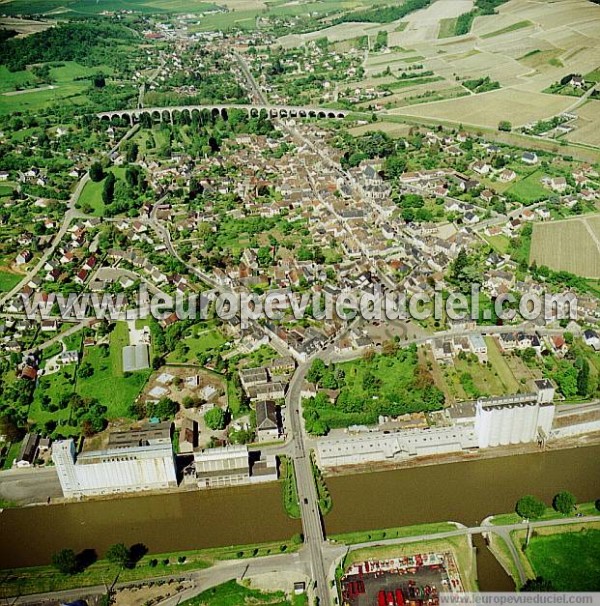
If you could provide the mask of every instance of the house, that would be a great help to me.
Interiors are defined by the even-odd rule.
[[[281,424],[280,420],[279,409],[273,400],[256,402],[256,426],[258,442],[267,442],[279,439],[281,432]]]
[[[89,271],[85,269],[81,269],[75,276],[73,281],[81,285],[85,284],[89,274]]]
[[[38,447],[40,439],[40,435],[36,433],[27,433],[22,444],[18,455],[15,461],[16,466],[20,468],[24,468],[32,466],[34,464],[38,451]]]
[[[595,351],[600,351],[600,336],[594,330],[589,329],[584,332],[584,340],[587,345],[593,347]]]
[[[28,250],[24,250],[18,254],[15,261],[17,265],[20,265],[28,263],[33,257],[32,252]]]
[[[90,256],[85,262],[82,267],[84,270],[91,271],[93,270],[97,263],[97,258],[94,256]]]
[[[495,195],[491,190],[487,189],[483,191],[482,191],[480,195],[480,197],[484,202],[489,203],[491,202]]]
[[[64,365],[75,364],[79,361],[79,354],[77,350],[69,350],[62,352],[57,356],[57,360],[60,364]]]
[[[568,351],[568,346],[563,336],[561,335],[557,335],[555,336],[551,336],[549,340],[551,347],[557,356],[560,357],[564,356]]]
[[[478,216],[475,213],[471,212],[466,212],[464,216],[464,222],[468,224],[475,224],[479,222],[480,220]]]
[[[44,332],[56,332],[58,329],[58,321],[55,319],[44,319],[41,323],[40,330]]]
[[[198,445],[198,422],[187,417],[183,419],[179,434],[179,452],[183,454],[192,453]]]
[[[481,175],[487,175],[492,171],[492,166],[486,162],[480,161],[476,161],[471,167],[473,171]]]
[[[568,184],[565,177],[553,177],[548,180],[548,183],[553,190],[560,193],[564,192],[567,188]]]
[[[28,364],[25,364],[22,369],[20,374],[20,378],[25,379],[32,381],[36,381],[37,376],[38,372],[36,368]]]
[[[9,173],[5,171],[0,171],[0,181],[7,181],[9,177]]]
[[[570,80],[568,84],[574,88],[582,89],[585,85],[585,81],[581,75],[573,75]]]
[[[522,162],[529,165],[534,165],[538,163],[539,159],[536,153],[534,152],[524,152],[521,158]]]
[[[506,182],[510,182],[514,180],[517,177],[516,172],[510,169],[505,169],[500,173],[499,178],[499,180],[506,183]]]

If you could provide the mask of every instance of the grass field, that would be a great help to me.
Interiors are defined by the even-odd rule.
[[[104,180],[97,182],[88,180],[82,191],[78,201],[78,207],[82,208],[87,207],[91,207],[91,214],[98,216],[103,216],[105,206],[102,197],[102,193],[104,185]],[[125,172],[125,168],[121,167],[112,167],[109,172],[111,172],[115,175],[117,182],[124,179]]]
[[[509,251],[510,241],[508,237],[503,235],[498,235],[496,236],[486,236],[485,238],[492,248],[496,251],[501,254],[505,254]]]
[[[374,541],[415,536],[437,534],[456,530],[456,526],[449,522],[441,522],[439,523],[433,523],[377,530],[361,531],[333,535],[329,536],[330,540],[348,545],[352,545]]]
[[[482,35],[481,36],[482,39],[486,39],[496,37],[504,34],[513,32],[533,25],[531,21],[527,20],[523,20],[498,30]]]
[[[129,406],[142,390],[151,373],[150,369],[131,373],[125,376],[122,370],[122,347],[130,343],[127,326],[124,322],[117,322],[116,326],[110,336],[109,356],[105,356],[101,347],[93,347],[85,349],[82,362],[89,362],[94,370],[92,376],[85,378],[78,377],[76,391],[83,397],[97,398],[99,402],[108,408],[107,416],[109,419],[129,417]]]
[[[183,340],[184,349],[177,348],[167,356],[167,361],[173,363],[178,363],[197,362],[197,354],[208,353],[218,350],[226,341],[218,330],[210,329],[193,331],[191,335]]]
[[[4,270],[0,270],[0,292],[8,292],[18,284],[23,276]]]
[[[90,82],[86,78],[98,73],[109,75],[113,74],[113,69],[105,65],[89,68],[73,61],[61,62],[50,68],[51,84],[41,84],[36,87],[15,91],[16,86],[35,83],[35,77],[27,70],[11,73],[4,67],[0,67],[0,109],[0,113],[9,113],[13,111],[38,110],[53,103],[80,105],[86,101],[85,91],[89,88]]]
[[[545,265],[556,271],[563,270],[585,277],[594,278],[600,278],[600,252],[597,240],[600,235],[600,224],[589,221],[585,218],[534,224],[530,257],[531,262],[535,261],[539,265]]]
[[[530,204],[548,196],[548,191],[541,185],[541,178],[544,176],[542,171],[537,170],[526,177],[515,182],[507,191],[516,196],[523,204]]]
[[[493,525],[511,525],[521,523],[522,519],[516,512],[504,514],[494,515],[492,522]],[[592,502],[588,503],[582,503],[577,505],[577,513],[581,513],[584,515],[598,515],[598,511],[595,507],[595,503]],[[547,507],[544,514],[538,520],[554,520],[566,517],[551,507]]]
[[[266,593],[260,590],[249,588],[239,584],[236,580],[232,580],[207,590],[189,600],[182,602],[182,606],[242,606],[246,604],[251,604],[254,606],[289,606],[290,602],[286,598],[284,592]]]
[[[57,11],[61,12],[74,13],[81,15],[95,15],[105,11],[132,10],[148,14],[153,13],[162,13],[171,12],[175,13],[202,12],[217,9],[214,4],[204,2],[180,0],[98,0],[94,2],[88,2],[84,0],[37,0],[33,4],[27,0],[12,0],[2,4],[2,13],[10,15],[21,14],[25,15],[32,14],[47,14]]]
[[[563,532],[558,534],[533,536],[525,553],[530,561],[535,574],[551,581],[556,591],[598,591],[600,587],[600,529],[585,529],[578,532]]]
[[[3,595],[8,596],[65,590],[96,585],[104,585],[108,579],[111,583],[118,573],[119,581],[126,582],[177,574],[192,570],[205,569],[217,561],[243,559],[295,551],[301,546],[290,540],[279,542],[189,551],[145,555],[132,569],[126,568],[122,569],[101,558],[81,572],[73,575],[59,575],[53,566],[47,566],[13,569],[3,579]],[[233,602],[233,604],[243,604],[243,602]],[[158,561],[153,565],[152,560]]]
[[[452,18],[448,18],[440,20],[440,26],[438,35],[438,39],[456,36],[455,35],[457,21],[457,17]]]

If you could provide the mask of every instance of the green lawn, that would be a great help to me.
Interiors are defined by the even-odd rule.
[[[0,93],[8,91],[15,90],[17,86],[23,87],[31,83],[35,82],[35,76],[30,72],[26,70],[14,72],[9,71],[6,66],[2,65],[0,68]]]
[[[352,532],[333,535],[329,537],[330,540],[348,545],[352,545],[361,543],[414,536],[439,534],[456,530],[456,525],[448,522],[442,522],[440,523],[434,523],[374,530]]]
[[[251,589],[239,584],[236,580],[232,580],[207,590],[189,600],[182,602],[182,606],[242,606],[247,605],[258,606],[262,605],[275,606],[289,606],[290,602],[286,600],[285,593],[281,591],[272,593],[266,593],[260,590],[255,589]]]
[[[542,170],[538,171],[536,170],[525,178],[518,181],[510,188],[507,191],[516,196],[518,200],[525,204],[529,204],[537,201],[549,195],[549,192],[541,185],[541,179],[544,175]]]
[[[508,237],[503,235],[497,235],[495,236],[486,236],[485,238],[486,240],[494,250],[500,254],[505,254],[509,251],[510,241]]]
[[[593,82],[595,83],[600,82],[600,67],[599,67],[594,70],[590,72],[584,76],[585,81]]]
[[[32,90],[13,95],[0,94],[0,114],[10,114],[14,112],[33,111],[38,111],[54,104],[59,105],[63,108],[70,106],[75,110],[79,106],[85,103],[86,99],[84,92],[89,86],[88,81],[79,81],[52,85],[54,88],[44,88],[40,90]]]
[[[456,28],[457,18],[445,18],[440,21],[440,27],[438,35],[438,39],[444,38],[451,37],[455,36],[455,32]]]
[[[518,392],[520,385],[505,360],[494,338],[489,336],[484,339],[488,347],[488,359],[504,386],[507,393],[514,393]]]
[[[72,378],[75,371],[75,364],[63,366],[59,372],[49,375],[40,377],[35,393],[34,399],[29,409],[28,418],[32,421],[41,426],[46,422],[52,420],[57,421],[58,425],[57,431],[62,435],[68,436],[80,434],[77,426],[70,423],[71,411],[70,406],[66,408],[52,412],[42,408],[41,402],[44,395],[50,398],[51,404],[58,405],[62,398],[69,395],[76,390],[72,382]]]
[[[102,197],[102,193],[104,185],[104,180],[97,182],[89,180],[86,184],[82,191],[78,201],[78,207],[82,208],[88,206],[92,209],[91,213],[96,216],[103,216],[105,206]],[[117,181],[124,179],[125,172],[125,168],[121,167],[113,167],[109,170],[115,175]]]
[[[493,525],[509,525],[521,523],[522,519],[516,512],[503,514],[494,515],[492,522]],[[592,502],[588,503],[582,503],[577,505],[577,513],[581,513],[586,516],[589,515],[600,515],[594,504],[595,503]],[[552,520],[564,518],[565,516],[551,507],[547,507],[544,514],[538,520]]]
[[[3,469],[7,470],[12,468],[12,464],[13,460],[17,458],[21,447],[22,442],[15,442],[11,444],[3,464]]]
[[[584,529],[577,532],[562,532],[558,534],[534,536],[525,552],[536,574],[552,582],[556,591],[600,591],[600,529]]]
[[[197,362],[197,354],[209,354],[218,350],[227,341],[217,329],[198,329],[192,327],[190,335],[181,341],[182,346],[178,347],[168,355],[167,361],[173,363],[180,363]]]
[[[0,292],[8,292],[18,284],[22,278],[22,276],[4,270],[0,270]]]
[[[52,12],[58,9],[66,11],[67,17],[71,13],[82,15],[96,15],[104,11],[132,10],[146,14],[164,12],[186,13],[191,12],[197,13],[216,9],[215,5],[207,2],[199,2],[192,5],[187,0],[100,0],[93,2],[82,0],[36,0],[33,4],[28,0],[11,0],[3,4],[2,12],[9,15],[20,14],[42,14]]]
[[[108,356],[104,353],[103,348],[97,346],[85,348],[82,362],[89,362],[95,371],[91,377],[84,378],[78,377],[76,390],[82,397],[97,398],[99,402],[108,408],[107,416],[109,419],[129,417],[129,406],[141,392],[151,373],[150,369],[130,373],[125,377],[122,368],[122,348],[129,343],[128,329],[125,322],[117,322],[115,329],[111,332]]]
[[[119,582],[126,582],[177,574],[192,570],[205,569],[217,561],[243,559],[293,552],[302,546],[292,540],[251,545],[145,555],[133,569],[120,569],[102,558],[83,571],[73,575],[59,574],[53,566],[45,566],[15,569],[3,572],[7,573],[3,579],[3,596],[9,596],[65,590],[104,584],[113,580],[118,575]],[[236,606],[245,602],[233,602]]]

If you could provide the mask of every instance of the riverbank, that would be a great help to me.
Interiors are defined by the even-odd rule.
[[[322,471],[325,477],[334,477],[381,472],[449,464],[455,463],[494,459],[546,452],[552,452],[600,445],[600,432],[593,433],[548,443],[544,449],[540,449],[535,443],[531,443],[476,450],[464,452],[413,458],[406,460],[391,461],[349,466],[326,468]]]
[[[551,583],[555,591],[600,591],[600,522],[588,522],[580,524],[570,524],[545,528],[537,528],[531,533],[529,542],[527,542],[527,529],[510,532],[510,537],[515,547],[521,564],[530,580],[539,577]]]
[[[117,579],[121,585],[140,580],[148,580],[179,577],[193,571],[203,570],[225,560],[246,560],[287,553],[296,553],[302,546],[302,542],[295,536],[287,541],[262,544],[234,546],[224,548],[170,552],[144,555],[132,568],[122,568],[103,559],[94,561],[94,550],[89,550],[87,554],[82,552],[81,558],[88,558],[89,565],[84,567],[81,571],[71,575],[59,573],[55,567],[50,565],[3,570],[2,595],[7,597],[55,592],[111,584]]]
[[[407,543],[400,545],[393,545],[366,547],[349,553],[343,563],[343,568],[346,569],[355,563],[374,560],[385,560],[395,557],[419,554],[435,553],[440,554],[451,553],[455,562],[465,591],[469,592],[478,591],[476,556],[470,535],[457,537],[452,537]]]

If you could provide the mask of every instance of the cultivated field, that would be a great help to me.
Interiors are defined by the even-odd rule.
[[[569,134],[566,138],[570,141],[591,145],[600,146],[600,100],[592,100],[587,103],[576,110],[578,117],[574,124],[576,128],[573,132]]]
[[[538,223],[534,224],[531,248],[530,262],[534,261],[539,265],[545,265],[554,270],[564,270],[584,277],[595,278],[600,278],[600,216],[586,218],[580,218],[548,223]]]
[[[465,97],[459,99],[442,101],[404,108],[390,110],[390,114],[400,114],[417,117],[430,118],[443,121],[461,122],[475,126],[496,128],[500,120],[506,119],[512,122],[513,126],[519,126],[544,117],[547,118],[563,111],[573,103],[573,99],[557,96],[512,89],[503,89],[487,93]]]

